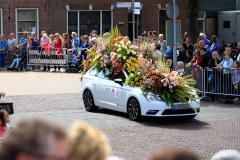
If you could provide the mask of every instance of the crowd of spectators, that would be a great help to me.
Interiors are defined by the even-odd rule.
[[[0,159],[7,160],[77,160],[124,160],[111,154],[111,147],[107,138],[104,133],[94,127],[80,121],[75,122],[75,124],[66,132],[66,128],[56,124],[51,123],[47,121],[39,119],[26,119],[18,122],[14,128],[8,131],[3,134],[3,139],[0,143]],[[197,160],[199,159],[197,155],[185,149],[171,147],[155,151],[148,159],[151,160]],[[240,160],[240,153],[236,150],[230,149],[222,150],[218,152],[212,156],[211,160]],[[0,121],[5,122],[3,117],[4,113],[0,111]]]
[[[63,33],[62,37],[59,33],[47,35],[46,31],[42,31],[40,40],[37,38],[35,33],[33,31],[30,35],[26,30],[21,38],[18,43],[16,39],[14,33],[10,33],[8,41],[3,34],[0,34],[0,71],[4,71],[5,65],[5,59],[7,58],[9,65],[8,70],[19,70],[20,64],[26,58],[28,50],[37,49],[39,52],[39,61],[42,59],[46,59],[51,56],[45,56],[44,52],[49,55],[54,52],[56,52],[58,56],[53,56],[50,58],[57,59],[61,59],[60,55],[64,52],[62,48],[70,49],[74,56],[74,60],[80,62],[82,57],[86,58],[87,55],[86,52],[92,45],[96,44],[97,35],[97,31],[94,29],[90,35],[81,35],[79,40],[76,32],[72,32],[71,39],[68,33]],[[42,71],[50,71],[50,65],[44,66]],[[58,71],[60,71],[60,66],[55,65],[53,72],[56,72],[56,68],[58,67]],[[79,48],[81,49],[79,52]]]

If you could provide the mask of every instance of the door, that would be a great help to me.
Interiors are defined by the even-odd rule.
[[[235,35],[235,42],[238,42],[236,43],[240,42],[240,29],[239,31],[240,23],[240,12],[236,12],[238,13],[235,13],[236,20],[235,21],[236,25],[235,30],[236,34]]]
[[[124,73],[121,71],[118,76],[114,77],[116,80],[116,78],[120,78],[122,79],[122,83],[121,85],[118,83],[114,82],[114,80],[109,80],[109,81],[106,86],[106,102],[107,104],[111,109],[125,112],[126,110],[126,104],[128,92],[128,90],[124,85],[126,77]]]
[[[234,42],[234,38],[236,33],[235,32],[235,13],[233,12],[219,12],[218,28],[218,32],[220,41],[221,44],[223,40],[224,41],[229,42],[231,43]]]

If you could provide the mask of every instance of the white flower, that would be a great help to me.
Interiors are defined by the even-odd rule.
[[[121,54],[119,54],[118,56],[120,59],[121,55]]]
[[[127,54],[130,54],[130,50],[127,50]]]
[[[137,54],[135,53],[137,52],[133,50],[131,51],[133,55]]]
[[[122,44],[123,46],[124,43],[123,39],[122,41],[121,39],[120,44]]]
[[[126,56],[123,56],[123,59],[126,59]]]
[[[119,48],[122,46],[120,45],[116,46]]]
[[[118,44],[116,43],[113,45],[118,46]]]

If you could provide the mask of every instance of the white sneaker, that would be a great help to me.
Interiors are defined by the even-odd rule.
[[[237,98],[233,99],[233,101],[238,101],[239,99],[240,98]]]

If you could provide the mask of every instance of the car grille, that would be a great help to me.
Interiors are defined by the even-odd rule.
[[[168,115],[183,114],[191,114],[196,112],[194,111],[190,108],[188,109],[174,110],[170,109],[166,109],[162,114],[163,115]]]

